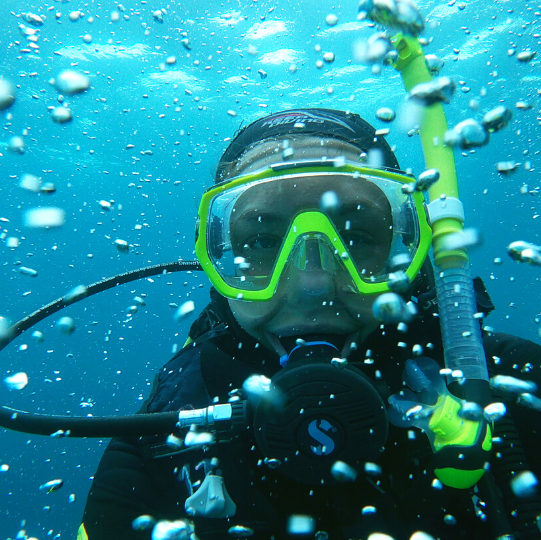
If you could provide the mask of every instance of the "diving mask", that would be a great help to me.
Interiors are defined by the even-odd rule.
[[[268,300],[273,297],[281,278],[291,263],[301,270],[318,268],[333,273],[340,270],[348,273],[354,291],[363,294],[380,294],[390,290],[394,260],[407,261],[400,267],[411,281],[417,275],[428,253],[431,241],[431,229],[426,218],[423,193],[402,187],[416,183],[413,177],[381,169],[373,169],[340,159],[278,163],[252,173],[229,179],[207,190],[200,204],[196,234],[196,254],[204,270],[217,291],[225,297],[256,301]]]

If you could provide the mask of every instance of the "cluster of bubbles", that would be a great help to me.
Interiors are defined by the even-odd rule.
[[[63,480],[59,479],[55,479],[50,481],[49,481],[41,485],[40,484],[39,490],[45,492],[49,494],[53,492],[57,491],[62,488],[64,484]]]
[[[410,35],[417,36],[423,31],[425,26],[423,18],[414,2],[410,0],[360,0],[358,11],[358,20],[363,20],[367,19],[386,28],[394,29]]]
[[[53,182],[42,182],[42,178],[32,174],[27,173],[23,173],[20,178],[19,183],[19,187],[27,191],[49,195],[56,193],[56,188]]]
[[[512,111],[504,106],[498,106],[485,114],[481,122],[471,118],[463,121],[458,124],[451,130],[446,133],[444,139],[445,144],[452,146],[457,146],[463,149],[468,149],[487,145],[489,141],[491,133],[499,131],[508,125],[512,117]]]
[[[386,65],[390,65],[396,61],[398,55],[388,35],[384,33],[376,33],[369,37],[366,41],[362,41],[357,44],[354,50],[355,59],[360,62],[371,65],[373,74],[378,74],[381,70],[381,64]]]
[[[372,306],[372,310],[375,318],[384,324],[391,324],[408,323],[414,318],[417,313],[414,303],[407,302],[399,294],[392,292],[388,292],[377,297]]]
[[[409,0],[361,0],[359,4],[359,20],[369,20],[380,26],[385,30],[400,31],[405,34],[418,37],[424,31],[424,21],[415,4]],[[464,150],[487,145],[490,139],[490,134],[500,130],[509,124],[512,117],[512,111],[503,105],[486,113],[481,121],[471,118],[464,120],[446,133],[442,142],[447,145],[457,147]],[[383,64],[394,64],[398,57],[388,33],[380,31],[371,36],[367,41],[357,44],[355,51],[356,59],[362,62],[376,66]],[[409,92],[409,98],[411,102],[422,107],[429,107],[437,103],[449,103],[456,89],[456,83],[449,77],[441,77],[418,85]],[[444,61],[433,55],[426,55],[425,59],[428,70],[433,76],[438,76],[444,65]],[[526,63],[530,61],[536,56],[536,52],[529,49],[516,54],[516,49],[510,49],[510,55],[516,55],[519,62]],[[383,107],[376,112],[377,118],[384,122],[392,122],[396,115],[391,109]],[[517,166],[514,162],[503,162],[497,165],[498,173],[507,174],[516,170]],[[414,135],[419,131],[413,128],[407,135]],[[525,104],[517,104],[517,108],[529,106]],[[428,40],[419,38],[422,44]]]
[[[27,374],[23,372],[19,372],[5,378],[4,381],[9,390],[21,390],[26,387],[29,381]]]
[[[28,385],[29,379],[27,374],[23,372],[18,372],[4,378],[4,382],[9,390],[22,390]],[[61,298],[64,306],[70,305],[87,296],[88,292],[88,288],[84,285],[80,285],[75,287]],[[55,323],[55,328],[59,333],[67,336],[73,334],[76,328],[75,322],[73,318],[68,316],[61,316]],[[6,320],[0,317],[0,338],[5,337],[9,339],[11,335],[11,330]],[[19,266],[19,273],[32,277],[36,277],[39,273],[35,270],[27,267]],[[36,330],[31,333],[32,339],[37,343],[42,343],[45,339],[43,332]],[[24,344],[20,346],[20,350],[26,350],[28,345]]]
[[[415,182],[410,184],[406,184],[402,187],[402,191],[407,194],[410,194],[416,191],[426,191],[430,189],[440,178],[440,174],[439,170],[435,169],[428,169],[419,175]]]
[[[63,103],[66,95],[70,96],[86,91],[90,86],[90,79],[87,75],[68,69],[62,71],[53,79],[49,81],[59,93],[58,100],[61,104],[57,106],[49,106],[52,120],[57,123],[62,124],[72,121],[72,113],[70,108]],[[42,207],[26,209],[23,214],[23,223],[25,227],[47,229],[60,227],[64,225],[66,217],[63,209],[52,206],[42,206]],[[42,182],[41,178],[33,174],[25,173],[20,176],[19,186],[24,190],[38,194],[50,195],[56,193],[56,186],[51,182]],[[15,86],[9,81],[0,77],[0,110],[6,110],[12,106],[16,100]],[[25,153],[25,129],[23,136],[13,135],[8,139],[7,147],[11,152],[21,155]],[[26,14],[26,20],[36,22],[41,17]],[[35,35],[28,27],[24,27],[25,36],[31,37]]]
[[[58,100],[60,103],[64,103],[64,94],[69,96],[81,93],[89,89],[91,82],[89,76],[70,69],[62,71],[54,78],[49,81],[59,93]],[[72,121],[72,111],[64,104],[54,107],[50,107],[51,117],[54,122],[61,124]]]
[[[145,293],[140,295],[138,295],[133,298],[132,303],[126,310],[127,316],[131,316],[138,312],[139,308],[142,307],[146,306],[146,302],[144,298],[145,297],[146,297]]]
[[[67,69],[62,71],[54,78],[49,81],[59,93],[57,99],[59,105],[49,107],[51,119],[56,123],[63,124],[71,121],[73,117],[71,109],[65,102],[65,96],[71,96],[86,91],[90,86],[90,79],[87,75],[71,69]],[[23,223],[26,228],[47,228],[61,227],[65,222],[65,213],[62,209],[54,207],[42,207],[24,211]],[[46,16],[29,12],[20,14],[22,21],[18,26],[19,33],[25,38],[26,43],[20,51],[24,53],[39,52],[39,37],[40,29],[46,22]],[[53,194],[56,190],[55,185],[51,182],[42,183],[41,178],[28,173],[21,175],[19,186],[23,189],[39,194]],[[16,90],[14,84],[8,80],[0,77],[0,111],[9,109],[16,102]],[[22,135],[12,135],[7,142],[7,149],[13,153],[22,155],[26,152],[24,136],[28,133],[24,129]],[[70,12],[68,19],[73,22],[77,21],[83,14],[79,10]],[[88,43],[92,41],[86,34],[82,39]],[[56,20],[60,18],[61,14],[56,12]],[[6,118],[12,118],[9,113]],[[92,22],[91,16],[88,22]]]
[[[411,262],[411,258],[406,254],[402,254],[393,257],[389,262],[389,266],[391,270],[388,281],[390,292],[384,293],[378,296],[372,304],[372,312],[376,320],[384,324],[396,325],[405,324],[414,319],[417,314],[417,309],[414,303],[411,301],[406,302],[402,295],[410,288],[410,281],[405,271],[409,266]]]
[[[513,260],[520,263],[524,263],[537,266],[541,266],[541,246],[535,245],[534,244],[522,241],[515,241],[507,246],[507,252]]]
[[[456,89],[456,85],[452,79],[448,77],[440,77],[428,82],[418,84],[410,90],[408,97],[410,100],[424,107],[428,107],[438,103],[450,103],[452,97]]]
[[[471,118],[458,123],[453,129],[446,132],[443,142],[448,145],[468,149],[487,145],[490,139],[490,134],[494,132],[499,131],[508,125],[512,118],[512,111],[504,106],[499,106],[486,113],[481,122]],[[428,107],[438,103],[449,103],[456,89],[456,85],[450,77],[440,77],[428,82],[419,84],[412,88],[408,95],[409,99],[415,103],[424,107]]]
[[[141,515],[132,522],[132,528],[136,531],[151,531],[151,540],[197,540],[194,528],[193,523],[187,520],[173,520],[175,521],[161,520],[157,521],[155,518],[149,515]]]
[[[21,48],[22,53],[26,54],[39,51],[39,27],[43,26],[46,17],[29,12],[22,14],[22,19],[31,26],[28,26],[22,23],[17,26],[20,33],[26,40],[26,45]]]
[[[151,540],[197,540],[193,526],[190,522],[183,520],[170,521],[164,520],[157,521],[150,515],[141,515],[132,522],[133,529],[139,531],[151,531]],[[304,538],[312,537],[316,540],[329,540],[329,535],[324,531],[316,531],[316,521],[312,516],[299,514],[289,516],[287,523],[287,534]],[[228,530],[229,536],[234,539],[240,539],[249,538],[254,535],[254,530],[244,525],[233,525]],[[415,531],[408,540],[435,540],[432,536],[422,531]],[[375,532],[368,535],[368,540],[396,540],[391,536],[384,533]],[[377,509],[373,506],[367,506],[362,509],[363,515],[374,514]],[[450,524],[456,523],[454,516],[446,515],[445,520]]]
[[[62,71],[54,78],[49,81],[59,93],[58,100],[61,104],[57,106],[50,106],[49,109],[53,121],[60,124],[66,123],[72,121],[72,113],[70,108],[64,104],[65,95],[70,95],[78,94],[87,90],[90,86],[90,78],[86,75],[70,69]],[[10,81],[4,79],[0,79],[0,110],[5,110],[12,106],[16,99],[16,94],[14,86]],[[12,152],[21,155],[25,153],[25,146],[24,137],[17,135],[13,135],[8,141],[7,148]]]
[[[179,306],[179,307],[175,313],[174,318],[177,323],[182,320],[191,314],[195,309],[195,304],[192,300],[188,300]]]

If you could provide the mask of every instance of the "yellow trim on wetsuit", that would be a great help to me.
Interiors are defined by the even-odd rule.
[[[89,540],[86,531],[84,524],[84,523],[79,527],[76,540]]]

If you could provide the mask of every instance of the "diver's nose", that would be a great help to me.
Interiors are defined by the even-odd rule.
[[[323,269],[315,270],[300,270],[292,266],[287,277],[288,294],[289,300],[297,304],[305,305],[308,308],[315,300],[319,304],[322,300],[329,299],[333,299],[335,295],[335,289],[333,275]]]
[[[330,249],[317,238],[311,238],[305,240],[301,256],[290,266],[287,277],[289,295],[289,299],[298,304],[305,304],[307,308],[314,301],[320,302],[326,298],[334,298],[335,289],[333,273],[335,264],[329,263],[330,258],[330,254],[324,251]]]
[[[304,266],[304,270],[310,271],[317,270],[323,270],[323,265],[321,249],[320,244],[318,240],[314,238],[307,240],[305,244],[306,256]]]

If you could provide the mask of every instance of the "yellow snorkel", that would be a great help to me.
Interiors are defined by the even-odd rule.
[[[424,109],[420,134],[425,161],[426,169],[439,169],[441,179],[429,188],[429,199],[431,203],[441,198],[459,198],[457,175],[452,147],[443,144],[444,136],[448,128],[443,106],[440,102]],[[418,39],[414,37],[398,34],[392,40],[399,56],[394,66],[400,73],[407,92],[418,84],[432,81],[432,77],[427,67],[424,53]],[[436,265],[446,267],[460,265],[469,260],[466,250],[446,251],[442,246],[442,241],[448,234],[459,233],[463,230],[463,222],[456,218],[448,217],[433,223],[433,241],[434,257]]]
[[[479,322],[474,316],[477,310],[474,288],[469,269],[468,255],[465,248],[447,248],[449,236],[463,233],[464,213],[459,197],[456,170],[452,147],[444,145],[444,135],[448,128],[442,103],[437,103],[424,108],[420,129],[421,141],[427,169],[433,168],[439,170],[441,179],[429,188],[429,212],[433,234],[432,241],[435,266],[436,287],[446,367],[458,375],[462,384],[451,383],[451,388],[457,396],[468,401],[475,401],[484,408],[490,401],[489,378]],[[475,484],[483,475],[491,444],[491,431],[483,420],[468,425],[459,417],[458,408],[449,403],[443,409],[453,413],[433,415],[431,429],[440,440],[436,448],[436,475],[446,485],[458,488],[468,488]],[[394,66],[401,74],[405,87],[408,92],[415,86],[432,80],[421,45],[416,37],[399,35],[391,39],[399,55]],[[466,458],[461,462],[455,458],[462,453]],[[463,430],[471,430],[466,437]]]

